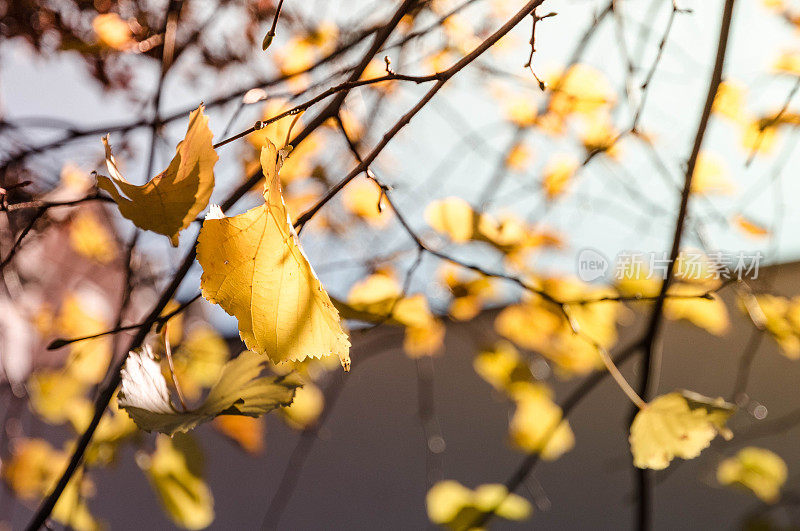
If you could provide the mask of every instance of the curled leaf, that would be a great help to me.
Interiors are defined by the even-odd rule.
[[[736,455],[721,462],[717,470],[717,480],[723,485],[736,485],[748,489],[765,503],[774,503],[780,498],[780,490],[787,478],[787,466],[783,459],[773,452],[762,448],[752,447],[746,447],[739,451]]]
[[[201,105],[191,113],[186,137],[177,146],[175,155],[168,168],[145,184],[139,186],[131,184],[124,179],[111,152],[107,135],[103,140],[106,152],[106,162],[111,178],[97,175],[98,186],[112,196],[123,216],[132,221],[137,227],[168,236],[173,246],[178,246],[180,231],[186,228],[207,205],[214,186],[213,168],[219,158],[212,146],[212,134],[208,126],[208,119],[203,113],[203,106]]]

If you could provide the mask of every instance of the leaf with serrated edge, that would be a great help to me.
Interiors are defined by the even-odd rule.
[[[268,140],[261,153],[261,162],[267,185],[264,204],[235,217],[224,217],[220,209],[212,206],[198,237],[197,256],[202,269],[201,287],[203,296],[237,318],[240,335],[249,350],[268,356],[273,363],[336,355],[345,369],[349,370],[349,339],[342,329],[337,311],[302,250],[282,199],[278,174],[283,154]]]
[[[119,407],[125,409],[138,427],[146,431],[156,431],[170,435],[179,432],[185,432],[221,414],[243,415],[256,417],[279,407],[291,404],[298,384],[285,377],[259,377],[266,362],[263,356],[247,351],[225,364],[218,380],[211,388],[207,397],[199,406],[182,412],[177,410],[171,402],[166,382],[150,348],[145,348],[131,352],[122,371],[122,381],[118,401]]]

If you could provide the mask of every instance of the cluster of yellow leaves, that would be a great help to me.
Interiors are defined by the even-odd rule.
[[[537,352],[554,363],[558,373],[563,376],[582,375],[604,366],[595,346],[585,335],[606,349],[611,348],[617,339],[616,326],[623,308],[619,302],[605,301],[588,304],[570,305],[570,312],[576,324],[580,327],[581,335],[575,334],[559,306],[550,302],[539,294],[529,294],[521,303],[509,306],[497,316],[494,325],[497,332],[521,347]],[[561,278],[551,278],[538,281],[538,285],[556,300],[563,301],[592,300],[617,295],[611,288],[594,288],[575,279]]]
[[[349,341],[339,322],[339,316],[302,250],[281,195],[279,172],[283,156],[270,141],[262,149],[261,161],[263,171],[268,183],[264,195],[265,203],[237,216],[226,218],[219,208],[213,206],[198,235],[197,258],[203,269],[201,288],[204,297],[237,318],[241,337],[248,349],[268,357],[273,362],[300,361],[308,357],[338,356],[344,369],[349,370]]]
[[[386,323],[405,327],[404,349],[409,356],[416,357],[434,354],[440,350],[443,344],[445,329],[444,324],[432,314],[424,294],[405,295],[400,284],[391,271],[379,271],[356,283],[350,290],[346,303],[336,302],[344,318],[376,323]]]
[[[468,272],[462,268],[449,264],[444,264],[440,270],[439,274],[442,284],[448,288],[452,297],[449,309],[449,314],[454,320],[464,321],[472,319],[496,296],[494,284],[491,278],[477,273]]]
[[[214,186],[213,168],[219,158],[212,146],[212,134],[208,126],[208,119],[203,113],[203,105],[190,114],[189,124],[186,136],[177,146],[176,153],[168,168],[145,184],[139,186],[128,183],[123,177],[111,152],[107,136],[103,140],[106,151],[106,161],[110,177],[97,175],[98,187],[111,195],[123,216],[132,221],[137,227],[168,236],[173,246],[178,246],[179,232],[187,227],[207,205]]]
[[[491,215],[475,211],[469,203],[459,197],[448,197],[428,204],[425,210],[425,218],[428,224],[438,232],[443,234],[456,243],[465,243],[471,241],[487,243],[506,255],[510,262],[516,264],[523,263],[527,253],[534,249],[546,247],[558,247],[563,243],[556,235],[528,224],[514,215],[507,215],[497,218]]]
[[[156,440],[156,449],[152,454],[138,453],[136,460],[138,466],[142,469],[158,496],[160,502],[171,519],[179,526],[186,529],[202,529],[209,526],[214,518],[213,495],[202,478],[203,468],[203,457],[200,449],[191,437],[185,434],[177,434],[171,438],[160,434]]]
[[[686,391],[680,391],[659,396],[648,403],[637,413],[631,426],[629,439],[635,467],[660,470],[666,468],[675,456],[688,460],[697,457],[719,433],[728,440],[733,435],[725,426],[728,419],[735,411],[735,407],[721,399],[711,399],[698,394]]]
[[[800,359],[800,296],[790,298],[768,294],[755,294],[755,300],[761,313],[758,317],[757,326],[763,327],[776,342],[785,356],[791,359]]]
[[[752,447],[745,447],[734,456],[720,462],[717,471],[717,479],[720,484],[738,486],[749,490],[765,503],[775,503],[780,498],[780,490],[786,481],[788,472],[787,467],[783,459],[773,452],[762,448]]]
[[[54,449],[48,442],[41,439],[22,439],[15,442],[10,459],[3,462],[0,471],[3,479],[16,496],[24,500],[35,501],[47,495],[58,480],[68,461],[69,456],[68,452]],[[54,519],[77,531],[94,531],[102,528],[101,524],[91,515],[85,500],[94,494],[94,485],[79,471],[69,482],[53,509],[52,515]]]
[[[515,447],[527,453],[540,453],[543,459],[555,460],[574,446],[574,435],[567,420],[562,420],[562,410],[552,399],[552,391],[543,383],[534,382],[529,366],[511,343],[499,342],[493,349],[481,351],[476,357],[473,363],[476,372],[496,389],[505,393],[517,406],[509,426],[510,438]]]
[[[548,200],[552,200],[565,192],[568,186],[579,166],[577,159],[571,155],[563,153],[557,153],[551,156],[543,170],[542,187]]]
[[[729,329],[729,316],[724,302],[714,293],[704,297],[709,291],[719,287],[721,280],[714,279],[710,272],[711,263],[704,255],[680,253],[674,272],[676,281],[670,286],[664,308],[664,317],[673,320],[686,320],[715,335],[723,335]],[[659,294],[662,283],[662,279],[650,274],[644,264],[623,264],[616,285],[620,293],[626,296],[653,298]]]
[[[500,484],[487,484],[478,486],[474,491],[453,480],[445,480],[437,483],[427,492],[426,501],[428,516],[431,522],[455,531],[462,531],[475,529],[474,522],[484,514],[490,512],[494,515],[501,518],[518,521],[528,519],[533,510],[527,499],[513,493],[509,493],[506,487]]]

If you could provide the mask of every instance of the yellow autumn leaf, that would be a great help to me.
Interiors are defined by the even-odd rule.
[[[193,328],[189,331],[187,337],[180,345],[173,355],[175,373],[184,396],[190,401],[199,398],[203,388],[213,385],[229,357],[229,351],[227,343],[213,328],[205,324]]]
[[[438,319],[433,319],[422,326],[417,326],[407,327],[405,332],[403,346],[405,352],[409,357],[414,358],[425,356],[431,356],[441,351],[443,347],[446,330],[446,326]]]
[[[296,429],[304,429],[314,424],[324,409],[325,405],[324,396],[321,390],[315,385],[309,382],[305,382],[302,387],[298,388],[292,404],[279,410],[282,417],[290,426]]]
[[[556,459],[574,447],[574,435],[567,420],[562,420],[562,409],[552,401],[552,391],[543,384],[527,382],[520,382],[512,385],[510,393],[511,397],[516,403],[516,410],[510,422],[509,431],[512,442],[518,448],[527,453],[540,453],[542,458],[546,460],[552,460]]]
[[[780,123],[771,118],[753,118],[746,121],[742,126],[741,142],[748,155],[752,153],[759,154],[768,154],[773,151],[778,139],[778,127]]]
[[[717,479],[721,485],[733,485],[743,487],[749,490],[765,503],[776,503],[780,496],[780,490],[786,481],[788,473],[786,464],[782,458],[773,452],[762,448],[752,447],[745,447],[734,456],[722,461],[717,468]]]
[[[200,449],[191,437],[185,434],[178,434],[172,438],[160,434],[156,440],[156,450],[152,455],[138,454],[136,461],[145,474],[156,493],[162,506],[174,523],[185,529],[202,529],[207,527],[215,520],[213,495],[202,477],[202,454]]]
[[[701,298],[714,284],[696,286],[680,283],[670,286],[668,292],[669,297],[664,303],[664,314],[668,319],[675,320],[684,319],[715,335],[722,335],[729,329],[730,323],[726,305],[718,295],[712,294],[707,298]]]
[[[532,158],[532,153],[530,148],[524,143],[516,143],[511,149],[506,156],[505,163],[506,167],[513,171],[521,172],[527,169]]]
[[[445,480],[437,483],[429,490],[426,496],[426,504],[428,516],[431,522],[455,531],[463,531],[475,529],[474,522],[480,518],[482,514],[490,512],[501,518],[518,521],[527,519],[533,511],[529,502],[520,496],[509,492],[505,486],[500,484],[489,484],[481,485],[474,490],[468,488],[453,480]]]
[[[783,355],[790,359],[800,359],[800,297],[789,298],[768,294],[755,294],[755,300],[762,315],[763,323],[756,323],[758,327],[763,326],[770,335],[778,344]]]
[[[4,462],[0,472],[3,479],[15,494],[25,500],[36,500],[48,494],[59,478],[61,472],[66,466],[69,457],[66,452],[54,449],[47,441],[40,439],[20,439],[15,442],[10,459]],[[55,506],[52,515],[54,519],[77,531],[97,531],[103,527],[90,513],[85,500],[94,490],[92,483],[85,478],[81,468],[70,480]]]
[[[561,153],[552,155],[545,167],[542,182],[542,186],[548,199],[551,200],[563,193],[579,165],[577,159],[571,155]]]
[[[391,210],[385,205],[381,204],[383,198],[380,188],[372,181],[365,179],[357,179],[349,184],[343,191],[343,204],[348,211],[358,217],[366,221],[371,225],[378,228],[385,227],[391,218]]]
[[[746,107],[745,89],[740,83],[730,80],[726,80],[721,83],[715,96],[713,104],[713,112],[717,113],[736,122],[740,122],[744,120]]]
[[[85,209],[80,209],[70,223],[70,246],[80,255],[103,264],[111,262],[117,255],[116,243],[112,234],[97,218],[95,214]]]
[[[511,343],[504,341],[500,341],[493,348],[481,350],[473,361],[473,368],[479,376],[499,391],[510,391],[515,383],[522,382],[530,382],[533,377],[529,366]]]
[[[714,154],[706,152],[701,152],[697,160],[692,180],[691,191],[697,194],[718,194],[731,195],[735,190],[735,186],[728,176],[727,171],[721,158]]]
[[[733,435],[725,427],[726,420],[735,412],[735,407],[721,399],[712,399],[686,391],[680,391],[658,396],[647,404],[637,413],[631,426],[629,439],[635,467],[662,470],[676,457],[691,459],[697,457],[719,433],[728,439]]]
[[[141,430],[156,431],[170,435],[187,431],[222,414],[256,417],[280,407],[290,405],[298,384],[288,376],[270,377],[260,376],[267,361],[263,356],[246,351],[224,365],[217,380],[202,403],[186,410],[179,410],[173,405],[165,379],[149,345],[139,350],[130,352],[122,372],[122,380],[118,397],[118,405],[127,412]]]
[[[769,230],[762,225],[757,223],[741,214],[734,216],[733,223],[747,235],[757,238],[763,237],[769,235]]]
[[[246,451],[252,455],[261,455],[265,449],[264,426],[264,421],[263,417],[254,418],[250,417],[233,415],[222,415],[215,418],[212,422],[212,426],[218,431],[241,446]]]
[[[123,411],[118,408],[115,396],[101,418],[84,457],[86,464],[94,466],[111,464],[116,457],[121,446],[124,442],[134,437],[139,431],[133,420]],[[94,406],[88,399],[73,405],[68,412],[70,422],[75,433],[83,433],[88,427],[94,415]]]
[[[606,109],[615,101],[614,91],[604,74],[593,67],[583,64],[575,64],[567,69],[566,73],[558,73],[548,76],[547,85],[554,91],[549,104],[549,110],[558,116],[565,116],[572,113],[588,116],[598,111]]]
[[[303,252],[282,198],[278,174],[280,167],[279,152],[269,141],[262,150],[262,167],[268,183],[264,204],[235,217],[225,217],[219,208],[213,206],[200,231],[197,249],[198,260],[203,269],[201,287],[203,296],[237,318],[240,335],[248,349],[268,357],[272,362],[299,361],[309,357],[337,356],[345,370],[349,370],[349,339],[341,327],[338,313]]]
[[[178,246],[179,232],[187,227],[207,205],[214,186],[213,168],[219,158],[212,146],[212,133],[208,126],[208,119],[203,112],[202,104],[196,110],[191,112],[186,137],[177,145],[176,154],[166,169],[147,183],[139,186],[128,183],[118,169],[106,136],[103,140],[106,151],[106,161],[110,177],[97,175],[98,186],[112,196],[123,216],[132,221],[137,227],[168,236],[173,246]]]
[[[477,316],[486,304],[494,298],[496,294],[491,278],[473,273],[446,263],[440,270],[439,275],[443,284],[448,288],[453,298],[450,304],[449,312],[450,316],[457,320],[469,320]]]
[[[32,374],[28,383],[30,406],[39,417],[51,424],[59,424],[68,421],[72,411],[84,404],[90,404],[89,400],[84,396],[87,390],[87,384],[81,381],[70,374],[57,370],[41,370]]]
[[[108,47],[119,51],[123,51],[130,48],[134,42],[132,32],[128,23],[121,19],[117,13],[98,14],[92,21],[92,27],[100,43]]]
[[[477,222],[475,213],[469,203],[459,197],[449,197],[444,199],[431,202],[426,208],[424,215],[428,224],[437,231],[448,236],[453,242],[462,243],[469,241],[472,237]]]
[[[794,75],[800,75],[800,52],[794,51],[782,51],[772,65],[773,70],[779,73],[782,73]]]
[[[56,322],[56,328],[61,335],[68,338],[89,336],[107,331],[110,327],[108,320],[108,301],[100,294],[91,290],[69,292],[62,302]],[[73,377],[85,383],[94,384],[100,382],[105,375],[111,359],[111,340],[108,336],[104,336],[74,343],[69,346],[69,356],[66,363],[65,370]]]

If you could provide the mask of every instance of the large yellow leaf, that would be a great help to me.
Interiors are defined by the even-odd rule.
[[[513,385],[510,394],[518,406],[510,423],[509,430],[512,441],[516,447],[528,453],[540,453],[542,458],[546,460],[554,460],[574,447],[575,442],[574,435],[568,422],[562,419],[562,409],[552,401],[552,392],[546,385],[538,383],[522,382]]]
[[[718,433],[727,438],[732,436],[725,426],[727,420],[735,410],[734,406],[725,402],[721,398],[714,400],[686,391],[681,391],[658,396],[637,413],[631,426],[629,439],[634,460],[634,465],[639,468],[662,469],[666,468],[674,457],[689,459],[697,457],[710,443]]]
[[[198,406],[181,412],[173,406],[165,380],[150,348],[146,347],[138,351],[131,352],[122,371],[122,382],[118,397],[119,406],[127,411],[139,428],[148,431],[156,431],[170,435],[179,432],[185,432],[222,414],[241,415],[255,417],[291,403],[298,384],[287,377],[260,377],[266,361],[263,356],[247,351],[225,364],[216,383],[212,386],[204,401]]]
[[[202,453],[192,438],[185,434],[180,434],[172,438],[161,435],[156,440],[156,451],[151,455],[138,454],[137,463],[144,472],[156,492],[165,511],[176,524],[185,529],[201,529],[209,526],[214,519],[213,498],[211,492],[202,478]]]
[[[103,140],[106,151],[106,161],[111,178],[97,175],[98,186],[112,196],[123,216],[132,221],[137,227],[169,236],[173,247],[178,245],[180,231],[188,226],[207,205],[214,186],[213,168],[218,159],[212,144],[212,135],[202,105],[190,114],[190,121],[185,138],[178,144],[175,155],[168,168],[145,184],[139,186],[131,184],[124,179],[117,166],[106,136]]]
[[[275,363],[336,355],[345,369],[349,371],[349,339],[342,329],[338,313],[303,252],[282,199],[278,174],[281,157],[272,142],[267,142],[262,151],[261,160],[263,171],[268,183],[265,193],[265,203],[238,216],[226,217],[215,206],[204,222],[198,240],[197,255],[203,270],[201,288],[204,297],[238,319],[239,332],[248,349],[267,356]]]
[[[735,485],[748,489],[765,503],[774,503],[780,498],[780,490],[786,481],[788,472],[786,464],[782,458],[773,452],[762,448],[752,447],[746,447],[739,451],[736,455],[721,462],[717,470],[717,480],[723,485]]]

